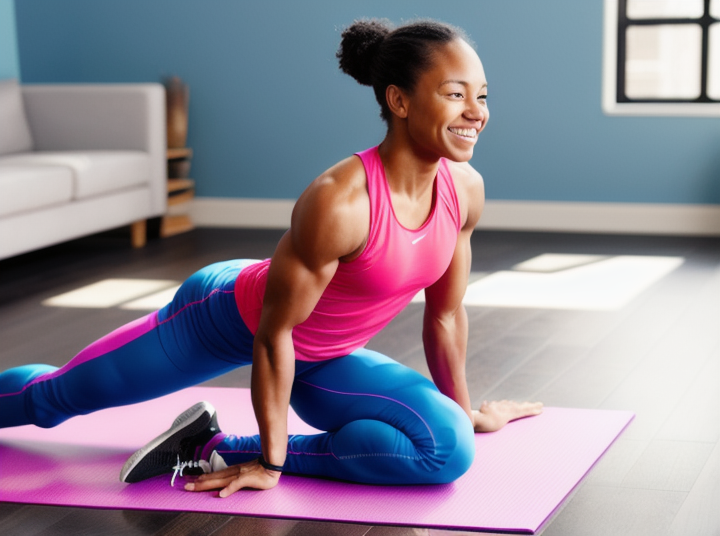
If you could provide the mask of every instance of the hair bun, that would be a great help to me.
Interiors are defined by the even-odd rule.
[[[336,55],[339,60],[339,65],[341,70],[352,77],[359,83],[363,85],[372,86],[372,64],[379,46],[383,40],[392,30],[390,21],[377,19],[356,21],[342,32],[340,46]]]

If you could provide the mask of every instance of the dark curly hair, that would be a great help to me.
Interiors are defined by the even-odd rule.
[[[459,38],[469,42],[463,31],[451,25],[431,20],[420,20],[395,28],[388,20],[382,19],[357,20],[342,32],[340,47],[336,54],[341,70],[363,85],[372,86],[377,100],[381,108],[381,116],[389,125],[391,114],[385,98],[386,87],[394,85],[406,91],[412,91],[420,74],[431,65],[433,51],[438,47]]]

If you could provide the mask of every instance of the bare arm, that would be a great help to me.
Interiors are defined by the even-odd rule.
[[[471,247],[470,238],[480,216],[484,202],[484,191],[481,177],[469,165],[455,164],[452,175],[456,178],[456,188],[464,221],[450,265],[441,279],[425,290],[426,302],[423,327],[423,341],[429,369],[436,385],[441,392],[458,403],[473,421],[470,398],[465,373],[468,331],[467,315],[462,300],[467,286],[471,262]]]
[[[317,179],[299,199],[293,212],[291,228],[280,241],[271,261],[260,321],[254,342],[251,388],[253,405],[259,427],[263,458],[270,464],[280,466],[285,462],[287,443],[287,417],[295,364],[295,353],[292,338],[292,329],[309,317],[333,276],[341,259],[352,254],[364,244],[369,226],[369,204],[364,186],[364,174],[358,175],[356,162],[349,159]],[[277,485],[280,473],[266,469],[254,461],[202,476],[188,488],[196,491],[223,488],[220,495],[225,497],[244,487],[267,489]]]
[[[484,402],[479,410],[472,410],[465,372],[468,330],[467,314],[462,302],[469,276],[471,261],[470,236],[479,219],[484,200],[482,178],[467,164],[459,164],[452,174],[458,179],[458,193],[463,213],[467,215],[450,265],[441,279],[426,290],[426,305],[423,329],[423,338],[428,367],[439,390],[460,405],[468,415],[476,432],[491,432],[499,429],[512,420],[538,414],[542,411],[542,404],[510,401]]]
[[[295,355],[292,337],[292,328],[308,318],[337,268],[338,260],[323,252],[314,257],[304,252],[300,253],[301,242],[291,231],[280,241],[268,274],[268,281],[261,318],[254,345],[251,387],[253,407],[259,426],[263,456],[270,464],[282,466],[285,461],[287,442],[287,415],[292,384],[294,376]]]

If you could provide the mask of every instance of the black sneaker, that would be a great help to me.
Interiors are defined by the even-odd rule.
[[[123,466],[120,475],[121,482],[134,483],[163,474],[174,473],[171,486],[178,474],[199,474],[211,472],[210,464],[200,458],[203,447],[217,434],[221,432],[217,422],[217,416],[214,408],[209,402],[199,402],[179,415],[168,430],[151,441],[132,455]]]

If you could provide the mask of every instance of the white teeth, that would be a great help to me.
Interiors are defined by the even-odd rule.
[[[477,134],[477,130],[473,129],[449,128],[450,131],[458,135],[465,137],[475,138]]]

